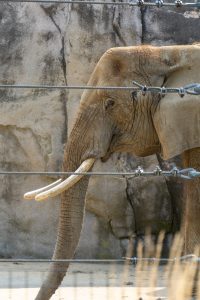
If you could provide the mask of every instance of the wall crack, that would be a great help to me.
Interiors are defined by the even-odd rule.
[[[142,26],[141,35],[141,44],[144,44],[145,42],[146,26],[145,19],[146,7],[140,7],[141,19],[141,28]]]
[[[112,24],[114,33],[115,33],[119,40],[122,44],[123,46],[127,46],[127,44],[123,37],[123,34],[121,33],[120,22],[120,17],[121,17],[119,12],[117,10],[115,6],[113,13],[113,19]]]
[[[45,13],[50,19],[55,26],[59,33],[61,40],[61,45],[59,61],[60,61],[62,70],[63,71],[64,81],[67,86],[67,79],[66,75],[67,71],[67,66],[65,58],[65,40],[64,35],[60,27],[56,22],[53,16],[53,13],[55,13],[55,6],[53,10],[52,6],[50,7],[44,7],[42,4],[41,7]]]
[[[65,45],[65,40],[64,33],[62,33],[62,31],[60,27],[56,22],[53,15],[57,12],[57,6],[53,5],[53,6],[46,7],[42,5],[41,6],[41,7],[45,13],[50,19],[56,28],[60,36],[61,41],[61,45],[59,61],[60,61],[61,67],[63,73],[64,81],[65,85],[68,85],[67,78],[67,65],[65,57],[66,52]],[[65,119],[63,131],[62,136],[62,143],[64,144],[66,142],[68,126],[67,106],[67,96],[69,92],[70,91],[64,90],[62,90],[60,94],[60,100],[62,104],[63,108],[64,117]]]

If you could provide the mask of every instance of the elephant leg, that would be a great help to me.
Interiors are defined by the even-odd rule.
[[[186,181],[184,185],[184,199],[185,207],[183,221],[185,251],[185,254],[193,253],[196,246],[200,245],[200,177],[195,179]],[[200,148],[195,148],[184,152],[183,156],[184,168],[191,167],[200,170]]]

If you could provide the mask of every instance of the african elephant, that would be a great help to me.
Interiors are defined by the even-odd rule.
[[[157,94],[148,93],[144,95],[140,92],[132,94],[129,90],[85,90],[82,96],[76,121],[65,148],[63,167],[63,171],[75,171],[78,167],[78,172],[90,170],[96,159],[101,159],[104,163],[113,152],[131,152],[138,156],[146,156],[160,152],[164,159],[168,159],[182,153],[185,167],[200,168],[200,97],[187,95],[183,99],[177,94],[168,94],[163,97]],[[194,82],[200,82],[200,44],[186,46],[166,46],[162,47],[144,46],[111,48],[101,57],[88,82],[88,86],[131,86],[133,80],[151,86],[179,87]],[[83,219],[86,193],[88,182],[88,177],[72,176],[61,182],[56,182],[53,187],[48,187],[25,194],[25,198],[35,197],[37,201],[61,193],[61,205],[57,240],[53,259],[68,259],[73,257],[80,235]],[[185,252],[191,252],[196,244],[200,243],[200,206],[199,201],[200,197],[199,178],[185,184],[186,205],[185,212]],[[36,300],[47,300],[51,297],[60,284],[69,266],[57,263],[52,263],[49,273],[38,294]]]

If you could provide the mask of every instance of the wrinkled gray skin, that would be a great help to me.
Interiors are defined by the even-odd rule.
[[[83,161],[88,158],[94,158],[106,161],[112,152],[119,151],[131,152],[138,156],[145,156],[160,152],[161,146],[157,133],[155,129],[154,118],[155,113],[159,110],[160,96],[150,94],[143,96],[140,92],[132,96],[130,91],[86,90],[82,96],[79,110],[76,121],[65,149],[64,156],[63,171],[75,171]],[[102,57],[98,63],[90,79],[88,85],[132,86],[132,80],[135,80],[143,84],[150,85],[162,86],[172,73],[183,68],[187,63],[187,58],[184,54],[184,49],[178,46],[164,47],[157,48],[148,46],[134,47],[114,48],[107,51]],[[61,203],[58,232],[56,245],[53,257],[55,259],[69,259],[73,257],[76,248],[79,240],[83,219],[85,202],[85,198],[88,182],[88,178],[83,178],[80,182],[61,195]],[[68,265],[53,263],[36,299],[39,300],[46,300],[50,298],[58,287],[66,273]]]

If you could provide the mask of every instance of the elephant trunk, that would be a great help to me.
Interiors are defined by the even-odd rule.
[[[64,154],[63,171],[76,171],[83,162],[90,159],[90,165],[87,170],[91,167],[95,159],[102,157],[107,150],[112,136],[112,132],[105,124],[105,119],[98,112],[95,105],[90,107],[90,109],[82,104],[79,111],[77,118],[67,143]],[[54,260],[65,259],[72,259],[74,255],[79,239],[81,231],[85,207],[85,196],[89,180],[88,176],[83,176],[80,181],[61,194],[61,201],[59,223],[56,244],[53,257]],[[69,263],[57,262],[52,262],[48,273],[46,279],[42,285],[38,294],[35,300],[49,300],[61,283],[65,275],[69,265]]]
[[[88,176],[85,176],[74,186],[70,189],[62,193],[61,198],[61,203],[59,221],[58,231],[56,244],[54,252],[53,259],[57,260],[62,259],[69,259],[73,258],[79,239],[82,226],[83,219],[85,206],[85,196],[89,180]],[[65,275],[69,265],[69,263],[57,262],[52,262],[46,279],[42,285],[38,294],[35,300],[49,300],[61,283]],[[70,145],[66,150],[65,158],[63,167],[64,171],[71,171],[76,170],[79,166],[81,162],[81,155],[77,153],[76,147],[74,150],[71,142]]]

